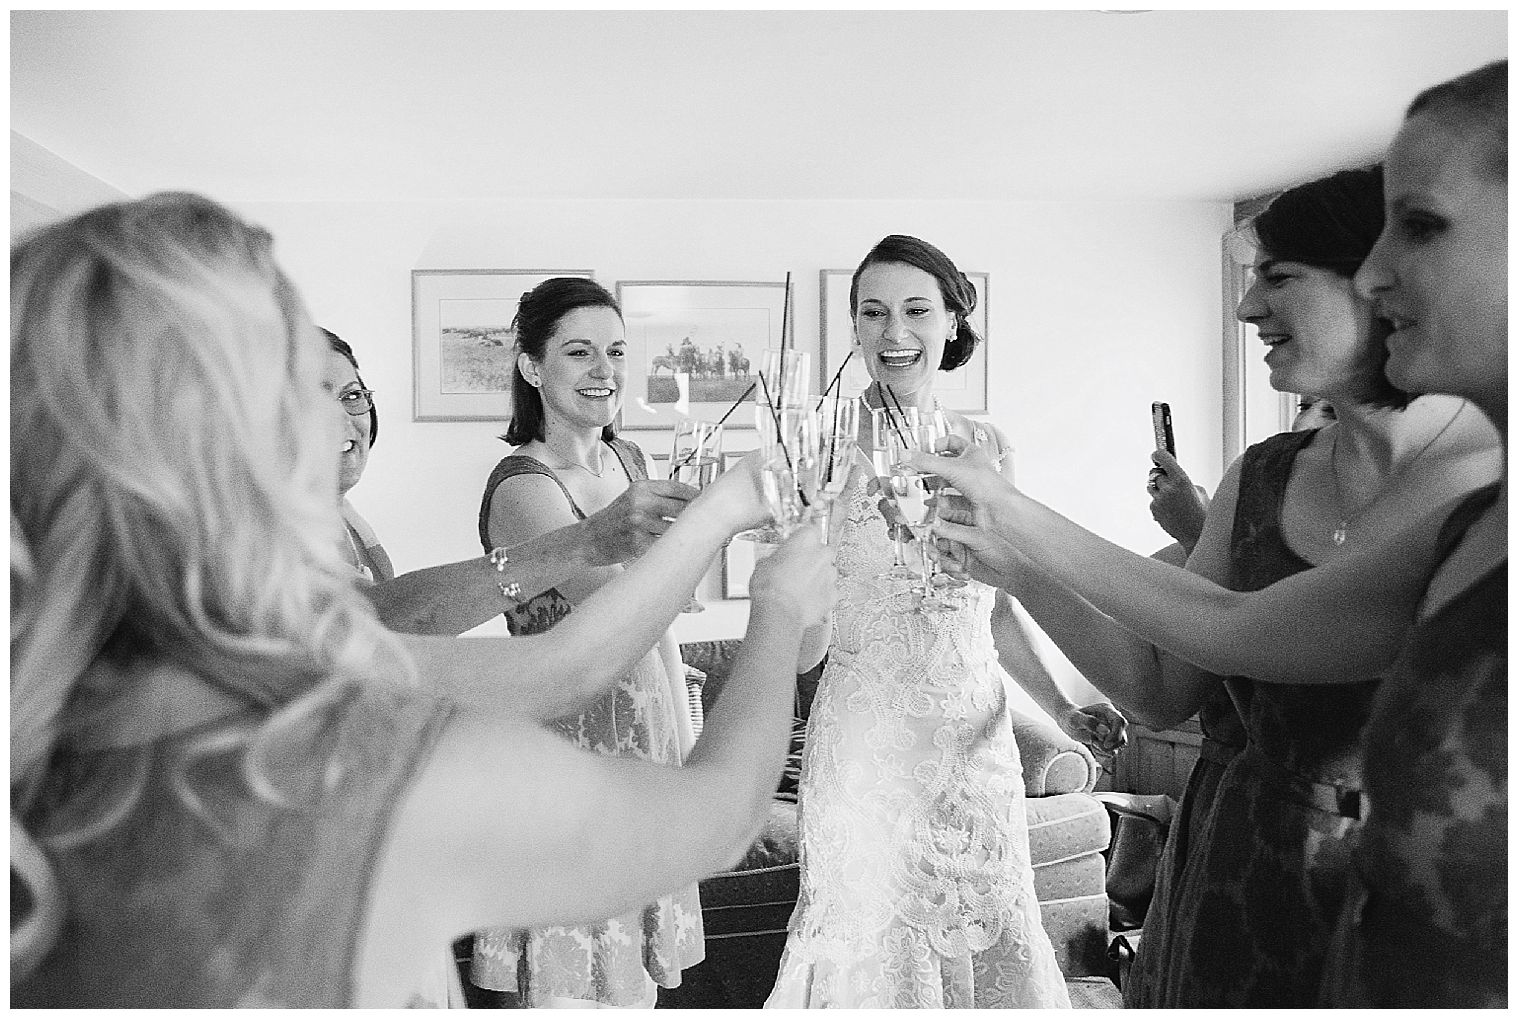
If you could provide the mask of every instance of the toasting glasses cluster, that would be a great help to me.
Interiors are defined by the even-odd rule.
[[[773,521],[771,526],[751,535],[762,541],[781,541],[804,522],[819,521],[827,533],[832,508],[846,487],[859,427],[859,400],[835,395],[815,396],[808,391],[810,355],[794,350],[773,350],[766,353],[761,380],[763,390],[756,404],[756,425],[763,464],[761,482]]]

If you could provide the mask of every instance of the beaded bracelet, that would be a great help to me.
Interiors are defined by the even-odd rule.
[[[510,560],[506,549],[502,547],[496,547],[491,550],[486,557],[488,563],[493,566],[498,573],[504,575],[508,564]],[[519,582],[502,580],[496,581],[502,595],[513,602],[518,604],[522,603],[522,590]]]

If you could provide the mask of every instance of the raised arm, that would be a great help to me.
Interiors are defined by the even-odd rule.
[[[1344,683],[1372,679],[1393,660],[1434,565],[1435,538],[1450,505],[1442,506],[1389,542],[1285,579],[1258,592],[1237,593],[1199,576],[1135,554],[1088,532],[1021,493],[992,471],[984,456],[971,449],[958,456],[913,454],[919,468],[939,473],[965,497],[942,510],[941,536],[964,545],[989,576],[1013,574],[1024,552],[1036,565],[1139,636],[1208,671],[1286,683]]]
[[[605,508],[581,521],[566,513],[555,528],[541,528],[524,540],[509,545],[507,569],[500,571],[483,557],[420,569],[365,588],[381,620],[391,629],[404,633],[454,636],[473,628],[500,614],[507,606],[499,585],[517,583],[521,598],[529,598],[575,578],[640,556],[695,494],[694,488],[674,482],[639,482]]]
[[[1030,562],[1018,572],[1015,591],[1021,602],[1083,675],[1130,716],[1156,729],[1170,728],[1195,714],[1218,681],[1215,676],[1160,649],[1137,636],[1071,588]],[[1176,564],[1221,585],[1228,576],[1230,538],[1238,488],[1239,465],[1236,461],[1222,480],[1189,561],[1183,552]]]
[[[405,639],[425,681],[461,702],[545,721],[578,711],[628,671],[670,625],[721,546],[731,535],[766,519],[756,483],[757,455],[746,458],[703,491],[645,553],[592,594],[547,633],[513,638],[458,639],[416,636]]]
[[[370,927],[379,930],[387,917],[404,917],[415,899],[440,903],[446,929],[426,932],[434,943],[488,925],[532,926],[615,916],[737,861],[762,823],[788,747],[796,657],[803,631],[826,613],[833,600],[833,557],[811,528],[804,528],[754,571],[749,628],[731,677],[687,763],[681,769],[591,754],[533,727],[474,717],[454,722],[403,802],[378,876]]]

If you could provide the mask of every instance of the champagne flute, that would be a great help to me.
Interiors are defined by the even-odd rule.
[[[782,459],[765,461],[761,471],[761,490],[773,518],[773,537],[765,540],[775,543],[785,540],[805,518],[806,506],[802,499],[795,472]]]
[[[831,527],[831,516],[837,501],[846,489],[851,473],[853,452],[858,443],[860,398],[835,396],[830,408],[825,404],[819,408],[821,416],[818,432],[820,437],[819,460],[818,509],[822,519],[825,537]]]
[[[894,410],[888,406],[872,410],[872,424],[873,446],[871,460],[883,494],[895,497],[889,483],[894,467],[904,457],[911,432],[919,420],[919,413],[916,407]],[[899,578],[916,577],[916,573],[905,562],[903,527],[894,524],[890,527],[894,545],[893,564],[886,575]]]
[[[777,463],[792,472],[795,467],[794,458],[804,410],[799,404],[788,408],[773,408],[761,399],[755,403],[755,421],[759,448],[764,464]],[[780,534],[772,523],[737,534],[737,538],[771,544],[780,540]],[[795,488],[795,479],[793,474],[787,483]]]
[[[687,484],[699,490],[716,479],[721,472],[721,459],[722,425],[703,421],[681,420],[675,426],[670,464],[669,479]],[[705,605],[693,594],[681,611],[685,613],[697,613],[705,611]]]
[[[889,486],[905,524],[917,539],[922,566],[923,581],[920,606],[925,611],[941,607],[945,604],[939,596],[931,581],[931,561],[927,549],[928,532],[936,514],[936,504],[933,498],[932,484],[938,479],[936,475],[921,473],[903,464],[896,467],[889,476]]]
[[[945,607],[949,604],[941,595],[938,588],[950,579],[941,574],[937,561],[930,555],[931,525],[937,514],[937,499],[933,498],[931,506],[919,507],[909,501],[915,499],[919,490],[930,495],[937,495],[930,490],[937,488],[938,476],[919,473],[903,465],[897,465],[893,481],[910,489],[908,501],[898,500],[918,542],[924,581],[922,607],[926,612]],[[932,412],[922,415],[911,436],[917,448],[930,451],[937,450],[942,440],[951,433],[947,415],[941,410],[935,408]],[[896,480],[906,474],[912,475],[905,482]]]
[[[810,386],[810,355],[793,347],[788,347],[781,349],[770,349],[765,352],[762,362],[762,390],[755,396],[760,403],[766,400],[777,410],[803,406]]]
[[[670,479],[688,484],[699,490],[716,479],[721,472],[723,426],[703,421],[683,420],[676,423],[671,458]]]

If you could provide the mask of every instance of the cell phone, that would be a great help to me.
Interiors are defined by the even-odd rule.
[[[1175,457],[1175,445],[1172,427],[1171,414],[1168,402],[1152,402],[1151,409],[1153,431],[1156,448],[1163,449],[1171,455]]]

